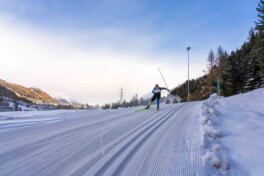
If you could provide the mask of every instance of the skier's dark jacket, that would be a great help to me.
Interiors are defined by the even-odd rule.
[[[161,90],[169,90],[167,88],[161,87],[160,86],[157,90],[154,86],[154,90],[153,88],[152,93],[154,94],[152,99],[156,100],[154,99],[156,98],[159,99],[160,99],[161,95]],[[155,97],[155,98],[154,98],[154,97]]]

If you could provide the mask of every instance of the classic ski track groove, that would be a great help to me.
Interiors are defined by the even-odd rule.
[[[152,118],[145,121],[141,124],[130,131],[128,132],[123,135],[118,139],[109,144],[107,148],[106,149],[106,154],[112,150],[110,149],[109,151],[108,148],[111,148],[111,146],[115,146],[116,148],[115,144],[120,143],[120,141],[121,141],[134,134],[139,130],[148,125],[154,121],[158,119],[160,119],[160,114],[156,114],[152,116]],[[95,163],[97,157],[98,158],[102,157],[104,156],[97,156],[102,154],[101,153],[92,158],[88,163],[82,164],[80,168],[72,173],[71,174],[72,176],[79,175],[83,175],[90,167],[88,166],[92,163]],[[175,109],[175,107],[173,107],[169,109],[169,112]],[[113,147],[112,151],[114,149]]]
[[[121,169],[122,165],[123,164],[119,164],[117,168],[114,170],[112,165],[116,161],[118,157],[122,156],[126,149],[128,148],[132,148],[125,158],[124,156],[122,157],[125,162],[127,162],[126,158],[131,156],[135,151],[144,141],[144,139],[147,139],[151,134],[151,132],[153,132],[168,120],[171,116],[173,114],[185,105],[186,104],[174,108],[168,112],[164,115],[160,117],[152,123],[143,128],[135,135],[130,136],[129,140],[127,140],[120,145],[116,147],[113,151],[96,163],[85,175],[104,175],[107,171],[109,168],[115,172],[113,173],[107,173],[107,175],[116,175],[119,170]],[[133,142],[134,144],[136,146],[133,146]],[[120,160],[117,161],[118,162],[120,162]]]
[[[133,156],[133,155],[146,141],[151,135],[153,135],[154,132],[163,125],[165,125],[165,123],[169,120],[170,120],[171,115],[172,115],[177,111],[183,107],[185,105],[183,105],[179,107],[172,112],[174,113],[169,114],[168,117],[167,117],[153,129],[138,143],[135,148],[133,148],[131,152],[129,154],[122,162],[112,175],[121,175],[123,170],[124,169],[126,168],[123,166],[127,166],[129,162],[129,161]],[[166,130],[166,128],[162,128],[162,130]],[[163,116],[162,118],[164,118]]]
[[[175,120],[174,119],[169,117],[173,117],[171,116],[168,117],[168,118],[163,121],[161,125],[157,126],[160,127],[163,125],[163,128],[158,128],[162,131],[160,132],[156,132],[158,131],[156,127],[151,133],[150,131],[150,136],[151,136],[155,133],[156,133],[156,137],[155,137],[154,141],[147,151],[143,160],[140,165],[140,167],[148,155],[152,150],[155,145],[160,141],[158,139],[163,136],[163,134],[167,131],[167,127],[172,125],[173,124],[168,122],[171,121]],[[126,168],[120,165],[118,170],[116,170],[114,174],[111,175],[122,175]],[[132,152],[130,152],[128,157],[126,157],[126,163],[121,165],[127,165],[128,165],[129,159],[132,159],[133,155],[132,156]],[[176,108],[174,112],[170,115],[176,114],[174,113],[181,109],[187,106],[185,105],[187,104],[183,105],[182,105]],[[145,140],[144,139],[140,145],[147,141]],[[139,148],[139,147],[135,149],[138,150]],[[135,150],[134,154],[136,152]],[[137,172],[136,175],[138,174]],[[168,126],[165,126],[166,125]]]

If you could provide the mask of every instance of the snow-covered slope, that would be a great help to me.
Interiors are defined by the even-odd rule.
[[[142,107],[101,111],[97,110],[93,111],[82,111],[60,114],[45,114],[46,118],[54,118],[63,120],[50,123],[0,131],[0,176],[13,175],[25,175],[29,176],[42,175],[49,175],[63,176],[72,175],[76,176],[83,175],[122,175],[126,176],[145,175],[179,175],[183,176],[204,175],[202,156],[200,124],[199,123],[201,102],[186,104],[172,104],[168,105],[162,104],[159,112],[152,110],[137,112],[133,112]]]
[[[168,100],[169,98],[171,104],[174,100],[175,98],[177,102],[181,102],[182,100],[179,96],[175,95],[177,96],[169,94],[167,97]]]
[[[56,100],[58,100],[60,103],[65,104],[71,105],[74,106],[79,106],[82,104],[72,98],[68,96],[61,94],[56,95],[58,96],[54,96]]]
[[[207,162],[206,170],[208,175],[213,174],[237,176],[263,176],[264,170],[264,114],[264,89],[262,88],[247,93],[225,98],[218,99],[216,95],[211,96],[202,106],[202,114],[201,118],[203,126],[205,154],[206,164]]]
[[[82,105],[80,103],[73,99],[68,99],[60,97],[59,97],[54,98],[60,102],[60,103],[65,104],[76,106]]]

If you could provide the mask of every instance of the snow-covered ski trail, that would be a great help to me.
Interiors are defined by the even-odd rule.
[[[70,175],[74,176],[85,175],[168,175],[194,176],[203,175],[203,165],[201,157],[201,138],[199,118],[200,112],[200,102],[195,103],[166,105],[162,107],[162,111],[158,113],[154,111],[143,111],[139,113],[135,113],[133,109],[96,115],[92,117],[83,117],[56,122],[48,124],[1,132],[0,133],[0,175],[59,175]]]

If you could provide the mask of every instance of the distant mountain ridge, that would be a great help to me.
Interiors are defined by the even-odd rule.
[[[56,100],[62,104],[65,104],[75,106],[81,106],[82,104],[73,99],[69,97],[63,96],[58,96],[54,98],[56,99]]]
[[[28,101],[37,104],[51,104],[56,105],[60,104],[60,102],[45,92],[38,88],[27,88],[23,86],[17,84],[11,83],[5,81],[0,79],[0,96],[4,96],[15,99],[16,100]]]

